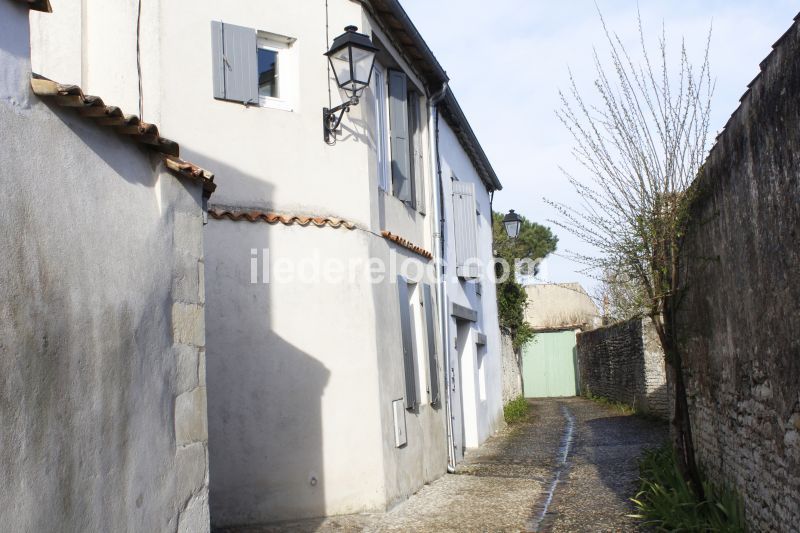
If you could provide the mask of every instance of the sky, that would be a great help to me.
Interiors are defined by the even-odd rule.
[[[403,6],[449,76],[450,85],[504,187],[494,197],[494,210],[505,213],[512,208],[533,221],[549,226],[559,238],[559,251],[544,262],[539,275],[540,281],[557,283],[578,281],[592,294],[598,287],[596,279],[581,272],[584,267],[559,254],[565,250],[592,253],[582,242],[548,221],[558,217],[542,198],[573,205],[579,200],[560,168],[564,168],[580,179],[583,173],[570,154],[574,141],[555,115],[559,105],[558,91],[568,89],[570,68],[583,95],[591,93],[595,77],[593,46],[607,61],[607,47],[597,9],[601,10],[610,30],[618,34],[636,59],[640,57],[638,44],[637,5],[641,15],[648,52],[656,52],[663,23],[668,43],[678,48],[684,38],[691,59],[699,64],[711,26],[710,64],[716,87],[712,102],[711,137],[721,130],[776,40],[788,29],[800,7],[789,0],[670,0],[596,0],[492,0],[401,0]]]

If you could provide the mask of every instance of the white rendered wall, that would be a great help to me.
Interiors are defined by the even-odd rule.
[[[314,281],[282,282],[278,262],[314,261],[314,256],[329,257],[341,254],[366,259],[365,234],[343,229],[272,225],[264,223],[212,221],[207,228],[207,259],[208,365],[212,506],[214,525],[255,523],[307,516],[357,512],[381,507],[384,503],[378,404],[377,360],[375,356],[375,313],[369,298],[370,287],[359,280],[330,283]],[[269,257],[259,256],[258,283],[251,284],[250,249],[269,249]],[[268,284],[261,273],[265,259],[272,269]]]
[[[328,258],[388,257],[390,250],[407,253],[377,235],[386,229],[432,252],[431,176],[426,175],[427,218],[378,188],[374,106],[370,89],[344,119],[338,144],[328,147],[322,139],[322,108],[344,100],[330,79],[326,64],[325,3],[288,0],[251,0],[235,2],[172,0],[144,3],[142,41],[144,119],[157,122],[163,135],[180,140],[182,156],[215,172],[218,185],[211,204],[295,214],[346,218],[364,230],[346,231],[211,220],[207,228],[207,267],[209,367],[222,373],[210,377],[212,520],[220,524],[380,509],[414,492],[445,471],[447,450],[443,410],[424,405],[418,413],[407,413],[409,445],[395,448],[391,401],[403,396],[403,373],[396,285],[392,279],[377,285],[361,285],[345,296],[339,286],[318,285],[308,292],[302,288],[271,291],[267,302],[283,310],[277,317],[256,288],[242,285],[239,268],[248,268],[251,240],[263,239],[287,257],[297,259],[316,249]],[[89,1],[79,17],[73,12],[81,7],[54,5],[53,19],[41,23],[36,42],[45,50],[61,44],[78,48],[83,87],[134,114],[138,107],[133,0]],[[213,99],[210,23],[215,20],[295,38],[291,53],[297,58],[298,86],[291,111],[245,105]],[[329,372],[323,395],[311,402],[326,416],[319,442],[312,446],[309,424],[268,426],[261,421],[248,428],[248,413],[254,417],[267,403],[280,405],[286,421],[303,416],[308,405],[238,391],[218,404],[219,395],[240,377],[241,370],[223,369],[231,352],[266,359],[276,357],[298,366],[286,372],[270,372],[259,387],[288,386],[287,375],[296,377],[302,388],[305,377],[294,373],[307,367]],[[352,23],[369,35],[373,30],[383,42],[390,42],[371,22],[357,1],[331,0],[329,4],[330,39]],[[310,445],[323,457],[318,489],[310,489],[309,474],[294,463]],[[399,53],[390,48],[387,52],[424,94],[424,88]],[[43,54],[41,73],[57,79],[65,70]],[[252,487],[233,487],[234,477],[221,472],[246,472],[254,478]],[[83,40],[73,39],[65,23],[82,20]],[[239,446],[230,452],[214,450],[215,435],[224,435],[227,444]],[[362,317],[355,329],[340,329],[346,317]],[[231,412],[239,411],[236,430],[228,437]],[[353,435],[367,436],[351,447]],[[226,489],[215,492],[216,478]],[[427,161],[428,139],[422,140]],[[285,466],[271,471],[274,461]],[[360,478],[352,472],[370,472]],[[269,496],[258,500],[257,491]]]
[[[166,173],[157,155],[67,110],[31,94],[27,8],[22,2],[1,1],[0,8],[0,120],[4,134],[0,152],[0,380],[0,461],[4,471],[0,495],[3,531],[209,531],[203,326],[201,186]]]
[[[464,425],[464,447],[476,447],[503,425],[502,410],[502,360],[495,285],[492,264],[492,241],[490,201],[488,192],[454,133],[445,120],[441,119],[439,123],[439,140],[446,224],[444,235],[447,270],[446,276],[448,297],[451,302],[478,311],[478,320],[470,325],[469,345],[464,348],[463,365],[455,370],[461,376]],[[481,263],[488,266],[481,272],[481,295],[476,294],[475,285],[459,279],[455,271],[455,244],[453,230],[452,176],[463,182],[474,183],[478,208],[478,253]],[[486,398],[480,399],[480,385],[478,371],[478,348],[474,343],[477,331],[486,335],[484,370]],[[454,347],[455,337],[458,330],[455,318],[451,317],[451,334],[450,345]],[[459,357],[451,357],[455,366],[459,364]]]

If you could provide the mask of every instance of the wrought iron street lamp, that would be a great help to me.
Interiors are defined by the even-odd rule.
[[[504,227],[507,234],[510,239],[515,239],[518,237],[521,227],[522,222],[522,218],[511,209],[508,214],[504,216],[503,223]]]
[[[338,86],[349,96],[349,100],[338,106],[331,109],[323,108],[323,116],[325,141],[329,142],[330,137],[338,128],[345,112],[349,111],[350,107],[358,104],[361,93],[369,84],[374,66],[375,57],[379,49],[373,45],[368,36],[357,32],[358,28],[354,26],[346,26],[344,34],[335,38],[329,51],[325,54],[328,58]]]

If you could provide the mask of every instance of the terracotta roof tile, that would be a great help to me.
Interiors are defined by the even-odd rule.
[[[418,246],[403,238],[388,231],[384,230],[380,233],[383,237],[417,254],[430,260],[434,257],[432,254],[423,248]]]
[[[207,211],[211,217],[218,220],[226,218],[233,221],[264,222],[271,224],[280,223],[286,225],[292,225],[296,224],[302,226],[313,225],[317,227],[321,227],[328,226],[332,228],[338,228],[342,227],[351,230],[357,228],[354,223],[342,219],[331,217],[320,217],[282,214],[257,210],[245,210],[227,209],[219,207],[212,207]]]
[[[214,174],[179,158],[179,143],[161,136],[156,125],[141,121],[137,115],[125,115],[119,107],[106,105],[100,97],[84,94],[79,86],[71,85],[64,85],[39,76],[34,76],[30,81],[34,93],[43,98],[52,98],[57,105],[76,109],[79,114],[94,121],[97,125],[113,128],[117,133],[130,136],[131,139],[145,145],[152,150],[162,153],[164,162],[170,171],[182,177],[201,181],[206,195],[210,195],[215,189]]]

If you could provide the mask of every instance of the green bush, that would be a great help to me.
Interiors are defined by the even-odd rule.
[[[523,419],[528,412],[529,406],[526,400],[522,395],[505,404],[504,409],[504,416],[505,420],[509,425]]]
[[[679,472],[674,452],[670,446],[666,445],[660,448],[646,451],[639,462],[641,484],[639,493],[632,500],[638,512],[632,516],[644,520],[644,525],[652,527],[657,531],[686,531],[735,533],[746,532],[743,503],[740,497],[733,491],[722,489],[710,483],[703,477],[703,484],[706,500],[699,501]]]

